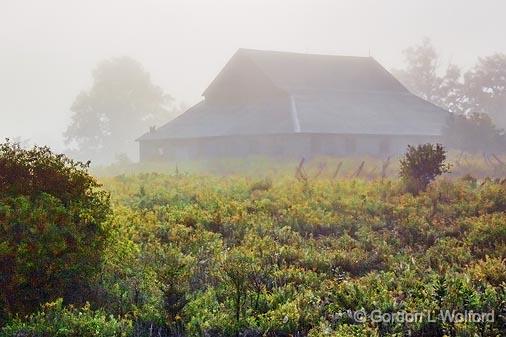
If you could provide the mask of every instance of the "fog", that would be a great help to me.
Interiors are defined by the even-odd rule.
[[[91,72],[99,61],[112,57],[129,56],[139,61],[150,74],[153,82],[161,87],[179,103],[190,105],[199,101],[203,91],[238,48],[247,48],[315,53],[366,56],[371,55],[388,69],[402,66],[403,59],[402,50],[426,37],[430,37],[444,60],[465,67],[471,66],[478,57],[506,51],[506,41],[503,37],[506,27],[504,17],[506,3],[500,0],[475,2],[426,0],[422,1],[391,0],[385,1],[239,1],[235,0],[201,1],[125,1],[68,1],[46,1],[0,0],[0,138],[13,137],[29,139],[31,143],[47,144],[58,150],[64,150],[62,134],[70,122],[70,107],[78,94],[92,85]]]

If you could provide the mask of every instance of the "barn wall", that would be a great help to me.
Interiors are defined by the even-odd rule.
[[[140,161],[160,161],[206,159],[226,157],[241,157],[249,155],[264,155],[279,158],[297,158],[304,157],[308,158],[319,155],[337,156],[354,155],[368,155],[384,157],[401,153],[405,151],[408,144],[414,145],[429,142],[437,142],[439,137],[423,136],[362,135],[307,134],[300,134],[214,137],[206,138],[145,141],[140,142]]]

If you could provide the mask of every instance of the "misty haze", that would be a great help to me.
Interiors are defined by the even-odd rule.
[[[168,0],[124,1],[1,0],[0,11],[0,337],[149,337],[198,337],[503,336],[506,331],[506,42],[505,1],[297,0]]]

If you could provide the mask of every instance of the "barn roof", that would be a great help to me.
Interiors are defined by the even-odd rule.
[[[265,75],[273,82],[275,86],[289,93],[294,93],[311,89],[319,89],[345,91],[383,91],[406,92],[408,90],[372,57],[343,56],[307,54],[287,52],[252,50],[254,49],[239,49],[230,60],[241,58],[250,60],[257,66],[259,71]],[[227,75],[229,62],[204,92],[204,96],[214,86],[218,85],[221,78]]]
[[[375,60],[369,57],[361,57],[314,55],[240,49],[204,93],[205,99],[189,109],[184,113],[156,130],[142,136],[139,141],[178,138],[192,138],[239,135],[285,134],[290,133],[374,134],[409,135],[439,135],[447,115],[446,111],[412,94]],[[285,94],[262,99],[246,101],[223,101],[213,102],[208,99],[209,92],[227,78],[227,72],[231,72],[229,65],[235,58],[240,67],[244,59],[252,61],[260,72]]]

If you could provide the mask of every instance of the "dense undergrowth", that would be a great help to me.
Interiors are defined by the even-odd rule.
[[[107,224],[109,236],[104,252],[102,269],[94,281],[95,288],[88,308],[63,308],[61,302],[53,303],[26,319],[12,319],[2,330],[2,336],[83,336],[82,331],[96,331],[95,336],[155,336],[178,335],[205,336],[404,336],[498,336],[504,333],[504,312],[506,297],[506,185],[492,180],[456,179],[440,179],[416,197],[404,192],[397,180],[372,181],[321,178],[301,181],[291,177],[264,179],[148,173],[101,179],[110,194],[114,212]],[[441,311],[494,313],[494,322],[454,322],[437,318],[432,321],[396,322],[356,321],[355,312],[374,313],[420,312],[437,314]]]

